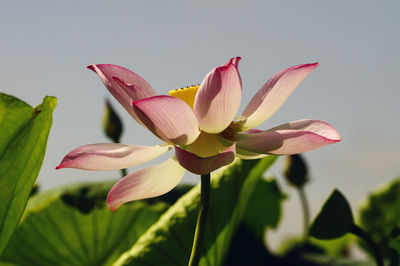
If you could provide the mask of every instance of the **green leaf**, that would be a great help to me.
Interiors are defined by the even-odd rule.
[[[268,251],[265,245],[265,231],[269,228],[276,228],[280,218],[282,201],[287,198],[281,191],[275,178],[269,177],[266,179],[263,178],[259,179],[251,196],[246,209],[242,222],[235,233],[230,244],[229,250],[226,256],[225,265],[269,265],[274,258]]]
[[[277,182],[275,178],[269,178],[267,179],[259,179],[251,196],[247,207],[245,213],[244,218],[244,222],[246,226],[252,230],[255,235],[264,240],[264,234],[267,227],[276,228],[278,224],[281,214],[281,207],[282,201],[287,198],[281,191]]]
[[[305,262],[304,263],[306,264],[302,264],[300,265],[331,266],[376,266],[376,262],[372,260],[368,261],[364,261],[356,260],[348,258],[336,258],[324,255],[310,254],[306,255],[304,255]]]
[[[14,231],[23,212],[35,181],[38,175],[44,156],[48,137],[52,121],[52,113],[56,105],[57,100],[53,97],[46,96],[43,100],[42,104],[34,108],[12,96],[0,93],[0,195],[0,255],[7,244]]]
[[[263,159],[244,161],[237,159],[235,163],[212,175],[211,182],[211,195],[203,250],[205,254],[200,260],[200,265],[222,265],[232,237],[240,223],[243,217],[252,193],[256,185],[263,174],[276,160],[276,156],[269,156]],[[144,265],[187,265],[190,255],[195,228],[199,198],[200,186],[196,187],[179,199],[138,241],[130,250],[121,256],[115,265],[133,265],[137,266]]]
[[[36,195],[30,200],[24,220],[18,228],[10,241],[1,258],[2,261],[19,265],[110,265],[119,257],[121,253],[129,249],[135,242],[165,211],[168,205],[161,202],[150,204],[143,201],[137,201],[132,204],[123,206],[115,213],[111,212],[104,202],[112,183],[96,183],[94,184],[82,184],[65,187]]]
[[[328,255],[334,257],[339,257],[344,255],[342,254],[349,254],[350,252],[350,244],[354,241],[355,237],[351,234],[347,234],[343,236],[338,238],[328,240],[312,238],[309,239],[311,243],[322,248]]]
[[[335,189],[327,200],[311,226],[309,234],[314,237],[320,239],[331,239],[340,237],[347,233],[349,233],[354,223],[353,217],[350,206],[343,194],[339,190]]]
[[[390,257],[390,252],[389,245],[391,240],[390,236],[392,229],[400,224],[400,211],[396,211],[400,209],[400,180],[399,178],[382,186],[376,190],[370,193],[368,198],[364,204],[361,207],[359,211],[359,221],[360,225],[372,238],[376,242],[384,257]],[[367,251],[370,252],[369,248],[364,243],[360,242],[361,246]]]

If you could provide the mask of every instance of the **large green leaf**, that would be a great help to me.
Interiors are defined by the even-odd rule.
[[[272,228],[276,228],[279,222],[281,214],[281,205],[282,201],[286,198],[286,195],[282,193],[277,182],[275,178],[269,178],[267,179],[260,179],[257,184],[252,194],[245,213],[244,219],[243,221],[248,228],[252,230],[254,234],[263,240],[265,235],[265,231],[268,227]]]
[[[0,93],[0,195],[0,255],[13,233],[24,210],[34,183],[38,175],[44,156],[49,132],[52,122],[52,114],[57,102],[56,98],[47,96],[43,100],[42,104],[34,108],[12,96]]]
[[[89,184],[75,185],[36,195],[31,199],[22,223],[18,228],[1,257],[1,261],[18,265],[110,265],[119,257],[121,253],[129,249],[135,242],[164,212],[168,205],[162,202],[156,202],[149,204],[143,201],[139,201],[123,206],[113,214],[105,204],[105,198],[112,183]]]
[[[258,180],[248,203],[242,222],[233,236],[228,253],[226,255],[226,259],[224,265],[268,265],[275,261],[276,257],[269,252],[265,243],[265,233],[268,228],[277,228],[281,214],[282,201],[287,198],[280,190],[277,180],[271,176],[266,179],[262,178]]]
[[[243,161],[238,160],[233,164],[212,175],[210,205],[207,221],[206,232],[203,248],[205,254],[200,261],[200,265],[222,265],[232,237],[240,223],[244,215],[250,198],[258,181],[266,170],[275,162],[276,157],[270,156],[260,160]],[[179,265],[187,265],[190,256],[196,221],[200,190],[198,185],[182,197],[138,240],[136,244],[117,261],[116,265]]]
[[[370,193],[368,198],[365,203],[361,207],[359,213],[359,222],[361,227],[370,234],[374,241],[378,244],[379,248],[385,257],[390,257],[390,251],[389,246],[390,240],[390,234],[393,228],[400,225],[400,212],[398,211],[400,208],[400,180],[399,178],[391,182]],[[360,244],[368,251],[370,251],[368,247],[363,243]]]

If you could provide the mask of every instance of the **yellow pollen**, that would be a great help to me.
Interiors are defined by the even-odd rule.
[[[187,103],[193,110],[195,96],[199,88],[200,84],[197,85],[187,86],[186,88],[182,88],[169,91],[168,93],[169,95],[180,99]]]

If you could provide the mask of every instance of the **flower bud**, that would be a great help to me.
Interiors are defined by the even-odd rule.
[[[31,197],[35,195],[39,192],[39,185],[36,181],[33,186],[31,191],[30,196]]]
[[[105,107],[105,111],[103,117],[103,128],[106,135],[108,137],[115,143],[119,143],[120,137],[122,133],[123,130],[122,123],[118,115],[113,108],[108,100],[106,100]]]
[[[297,187],[301,187],[305,185],[308,181],[309,180],[308,175],[308,169],[306,163],[303,158],[300,154],[296,154],[292,155],[286,156],[286,160],[284,170],[284,175],[287,181],[292,185]]]

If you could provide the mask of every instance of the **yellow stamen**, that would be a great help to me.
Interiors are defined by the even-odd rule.
[[[198,90],[200,85],[198,84],[199,85],[194,85],[186,87],[187,88],[182,88],[169,91],[168,94],[171,96],[176,97],[184,101],[193,109],[194,104],[195,96]]]

